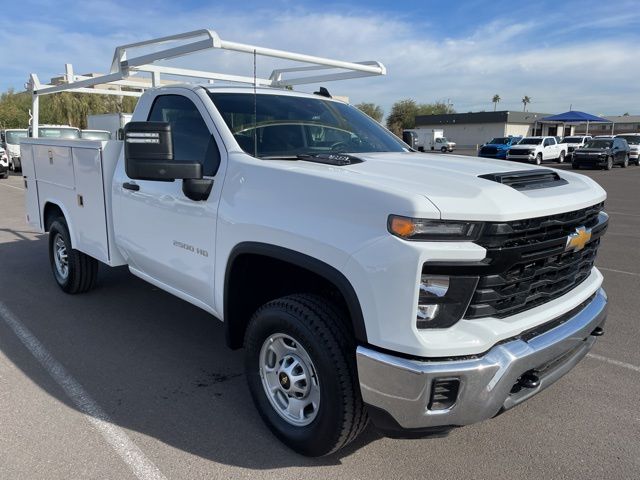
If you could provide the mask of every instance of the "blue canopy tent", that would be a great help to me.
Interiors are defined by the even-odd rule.
[[[586,132],[588,135],[589,129],[589,123],[612,123],[610,120],[583,112],[570,110],[570,111],[563,113],[546,117],[539,120],[540,123],[548,123],[563,124],[563,134],[564,132],[564,127],[567,123],[572,124],[582,124],[586,123]]]

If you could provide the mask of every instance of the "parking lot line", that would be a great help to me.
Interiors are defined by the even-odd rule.
[[[64,391],[79,411],[83,413],[87,419],[121,458],[131,469],[136,477],[141,480],[167,480],[159,470],[132,441],[122,429],[114,425],[104,410],[95,402],[78,381],[69,374],[62,364],[58,362],[28,329],[4,304],[0,301],[0,316],[29,351],[53,379]]]
[[[587,356],[591,358],[595,359],[614,365],[625,368],[640,373],[640,367],[603,356],[596,354],[592,353],[588,353]]]
[[[24,189],[25,188],[18,187],[11,185],[6,184],[4,183],[0,183],[1,186],[6,186],[4,187],[12,188],[14,189],[23,191]]]
[[[600,270],[608,271],[616,273],[620,273],[635,276],[640,276],[640,273],[631,272],[627,271],[620,270],[608,268],[597,265],[597,268]]]

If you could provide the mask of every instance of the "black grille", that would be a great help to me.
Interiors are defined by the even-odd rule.
[[[431,263],[426,263],[423,271],[434,274],[457,275],[478,275],[479,281],[464,317],[468,320],[490,316],[502,318],[533,308],[563,295],[573,289],[588,277],[594,265],[601,237],[607,229],[608,216],[602,212],[603,203],[587,208],[562,214],[517,221],[486,224],[477,243],[487,248],[487,258],[480,262],[459,266]],[[583,226],[591,230],[591,239],[581,251],[566,251],[567,237]]]
[[[483,155],[496,155],[498,150],[497,147],[491,146],[485,146],[480,149],[480,154]]]
[[[509,155],[516,155],[525,156],[529,155],[530,151],[525,149],[510,149],[508,152]]]

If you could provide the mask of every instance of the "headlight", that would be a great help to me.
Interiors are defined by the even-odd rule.
[[[390,233],[406,240],[456,241],[470,241],[477,238],[482,228],[482,223],[474,222],[421,219],[400,216],[394,215],[390,215],[388,219],[388,229]]]
[[[418,329],[431,328],[447,328],[458,322],[464,314],[470,302],[478,281],[478,277],[447,276],[422,274],[421,278],[416,319],[416,325]]]

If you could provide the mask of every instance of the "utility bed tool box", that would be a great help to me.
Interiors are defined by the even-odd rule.
[[[21,142],[22,165],[26,191],[27,223],[44,233],[44,215],[45,205],[49,202],[64,206],[68,211],[63,212],[67,220],[73,247],[111,266],[124,265],[124,260],[115,248],[113,226],[111,213],[111,182],[122,145],[121,141],[101,141],[27,138]]]

